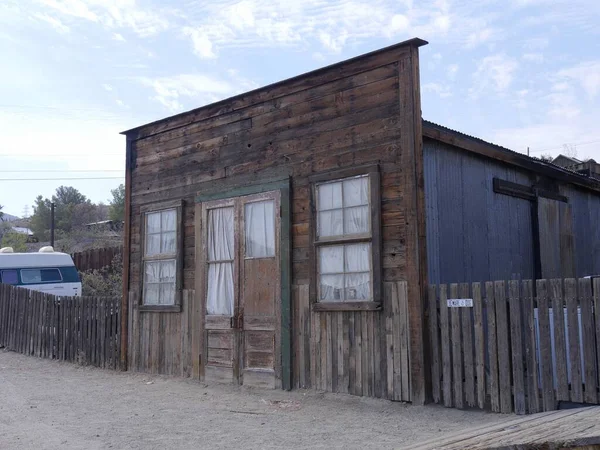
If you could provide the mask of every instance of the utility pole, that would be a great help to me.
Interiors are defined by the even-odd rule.
[[[530,150],[528,145],[527,150],[527,156],[530,156]]]
[[[55,204],[53,201],[51,204],[51,217],[50,238],[50,244],[53,248],[54,247],[55,235]]]

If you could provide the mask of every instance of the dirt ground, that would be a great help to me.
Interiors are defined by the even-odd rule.
[[[239,448],[252,449],[275,448],[410,448],[412,444],[466,428],[509,420],[515,417],[477,412],[466,412],[434,406],[420,407],[386,401],[310,391],[270,391],[221,385],[208,385],[188,380],[108,371],[31,357],[0,350],[0,449],[156,449]]]

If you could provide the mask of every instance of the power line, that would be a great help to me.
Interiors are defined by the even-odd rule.
[[[123,179],[126,177],[122,176],[123,177],[89,177],[81,178],[83,177],[73,178],[0,178],[0,182],[3,181],[60,181],[83,180],[100,180],[119,179]]]
[[[572,143],[566,143],[560,146],[547,148],[539,150],[532,150],[531,153],[537,153],[541,152],[554,150],[558,150],[563,148],[563,145],[572,145],[576,147],[582,146],[586,145],[600,142],[600,138],[596,140],[588,141],[584,142],[576,143],[578,142]]]

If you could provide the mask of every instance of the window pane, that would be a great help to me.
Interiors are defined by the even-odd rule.
[[[343,181],[343,191],[344,207],[356,206],[369,204],[368,193],[368,177],[364,175],[364,177],[348,179]]]
[[[166,232],[164,231],[169,231],[176,232],[176,227],[177,211],[175,208],[170,210],[166,210],[161,212],[162,223],[161,226],[161,231]]]
[[[234,256],[234,234],[233,230],[234,224],[234,207],[227,207],[225,208],[218,208],[209,210],[208,217],[208,261],[232,260]]]
[[[245,206],[245,214],[244,218],[245,224],[245,248],[246,256],[257,258],[275,256],[275,228],[274,205],[274,201],[265,201],[263,202],[247,203]]]
[[[320,211],[332,209],[342,208],[342,182],[337,182],[333,183],[322,184],[317,186],[318,204],[318,210]]]
[[[55,268],[51,269],[42,269],[40,270],[41,282],[58,282],[62,281],[62,278],[59,269],[53,269]]]
[[[160,281],[160,262],[156,261],[157,262],[146,262],[145,264],[144,283],[156,283]]]
[[[345,274],[345,301],[362,301],[371,299],[370,277],[370,273],[362,273],[358,274]]]
[[[344,247],[339,245],[337,246],[333,246],[321,247],[319,250],[319,271],[321,274],[334,273],[344,273]]]
[[[4,270],[1,275],[1,279],[2,283],[7,284],[15,285],[18,284],[18,277],[17,270]]]
[[[345,272],[370,272],[371,243],[362,243],[360,244],[345,245]]]
[[[207,309],[207,313],[211,315],[227,315],[231,316],[233,312],[234,294],[233,271],[233,263],[219,263],[209,264],[208,277],[207,297],[206,301]]]
[[[155,305],[159,304],[159,300],[160,284],[145,284],[143,304],[148,305]]]
[[[27,269],[25,270],[21,270],[21,278],[23,283],[26,284],[30,284],[41,283],[41,273],[40,269]]]
[[[163,283],[167,282],[170,283],[175,283],[176,268],[176,264],[175,260],[166,260],[159,262],[160,266],[160,282]]]
[[[164,305],[175,305],[175,283],[161,283],[160,285],[159,304]]]
[[[160,244],[161,234],[147,234],[146,241],[146,247],[145,252],[146,256],[151,256],[155,255],[160,254]]]
[[[344,281],[344,275],[321,275],[320,280],[319,295],[320,293],[319,301],[328,302],[343,301]]]
[[[319,237],[328,237],[339,236],[343,235],[343,219],[342,210],[331,210],[333,211],[318,212],[318,233]]]
[[[370,227],[369,206],[358,206],[360,207],[355,207],[344,209],[344,226],[345,234],[347,235],[363,233],[368,233]]]
[[[176,236],[176,232],[165,232],[160,235],[161,237],[161,254],[172,254],[176,253],[177,249]]]
[[[149,213],[146,215],[147,219],[146,229],[146,233],[150,234],[155,233],[160,233],[161,225],[161,215],[160,211],[155,213]]]

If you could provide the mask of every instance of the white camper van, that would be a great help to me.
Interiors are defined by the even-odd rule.
[[[60,296],[80,296],[82,287],[78,272],[70,255],[54,251],[52,247],[44,247],[36,253],[15,253],[11,247],[0,248],[0,283],[7,284]]]

